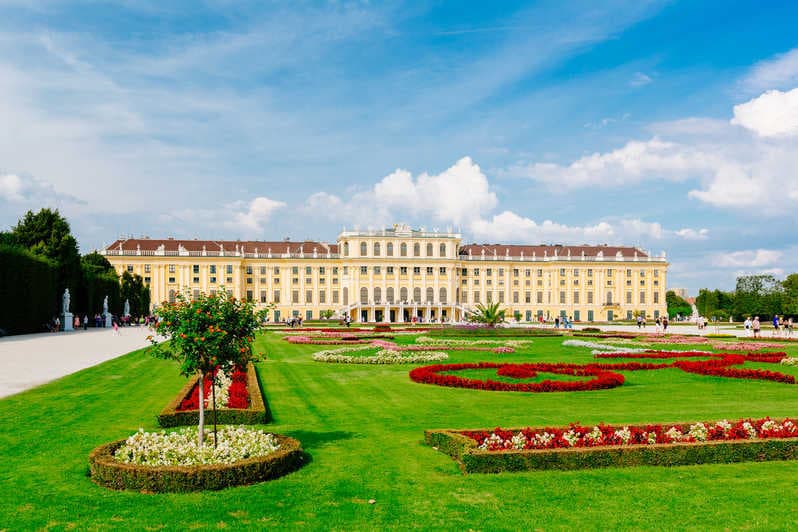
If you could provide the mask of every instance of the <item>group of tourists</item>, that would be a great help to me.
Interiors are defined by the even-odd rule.
[[[774,315],[772,319],[773,332],[772,337],[791,337],[793,329],[793,317],[786,318],[783,316]],[[761,323],[758,315],[752,319],[749,315],[744,322],[745,337],[752,336],[756,338],[760,337],[761,329]]]

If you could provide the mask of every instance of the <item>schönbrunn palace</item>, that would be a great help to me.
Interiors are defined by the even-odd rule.
[[[271,320],[278,321],[294,316],[317,320],[322,311],[332,310],[338,318],[347,314],[356,322],[440,321],[458,321],[478,304],[501,302],[508,319],[519,314],[523,322],[567,316],[576,321],[608,321],[632,318],[638,310],[653,318],[666,314],[665,290],[668,264],[664,256],[657,257],[633,247],[548,245],[462,244],[460,233],[414,230],[403,224],[377,231],[342,231],[335,244],[319,242],[214,241],[167,239],[119,239],[101,251],[117,271],[140,275],[150,287],[152,303],[173,300],[179,291],[187,291],[195,296],[224,288],[237,297],[251,299],[261,306],[274,304]]]

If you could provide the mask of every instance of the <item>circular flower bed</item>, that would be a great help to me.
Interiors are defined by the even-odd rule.
[[[129,489],[156,492],[177,492],[222,489],[228,487],[258,482],[281,476],[302,466],[304,455],[299,440],[241,427],[220,427],[215,447],[212,432],[207,432],[203,449],[196,447],[197,429],[192,427],[173,432],[148,433],[141,430],[129,438],[100,446],[89,455],[91,477],[97,484],[114,489]]]
[[[353,347],[330,350],[320,351],[312,355],[313,361],[333,363],[362,364],[405,364],[448,360],[448,354],[441,351],[413,351],[407,354],[397,350],[381,349],[370,355],[362,354],[375,350],[373,346]]]
[[[546,363],[524,364],[482,363],[435,365],[416,368],[410,372],[410,378],[416,382],[442,386],[499,391],[543,392],[566,391],[578,391],[614,388],[623,384],[624,376],[599,367],[589,367],[572,364],[554,364]],[[591,380],[567,381],[558,381],[546,380],[539,382],[521,382],[515,383],[476,379],[447,374],[453,372],[476,369],[489,369],[496,368],[498,375],[514,378],[535,378],[538,372],[577,376],[593,376]]]

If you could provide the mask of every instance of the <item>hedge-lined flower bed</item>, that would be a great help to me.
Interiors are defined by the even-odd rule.
[[[777,421],[767,418],[757,420],[743,419],[732,422],[726,421],[660,425],[622,426],[601,425],[589,427],[572,424],[567,427],[558,427],[459,431],[455,430],[425,430],[425,439],[428,444],[454,458],[466,473],[490,473],[547,469],[573,469],[651,465],[668,466],[749,461],[782,460],[798,458],[798,422],[792,419]]]
[[[279,435],[272,435],[269,439],[275,449],[263,456],[251,456],[228,463],[209,463],[198,465],[176,465],[154,466],[120,462],[115,455],[126,445],[129,439],[112,442],[96,448],[89,454],[90,477],[96,484],[109,488],[120,490],[136,490],[146,492],[182,492],[223,489],[229,487],[256,483],[282,476],[301,467],[306,460],[299,440]]]
[[[388,350],[399,351],[428,351],[433,345],[400,345],[384,340],[376,340],[371,343],[374,346],[382,347]],[[447,350],[454,351],[486,351],[497,353],[513,353],[515,349],[509,346],[489,347],[481,346],[453,345],[451,346],[445,346]]]
[[[612,388],[622,385],[624,381],[624,376],[602,368],[558,363],[508,364],[482,362],[477,363],[434,365],[417,368],[410,371],[410,378],[415,382],[442,386],[497,391],[546,392],[595,390]],[[538,372],[577,376],[592,376],[592,379],[584,381],[558,381],[546,380],[534,383],[526,382],[515,383],[468,378],[445,373],[466,370],[496,368],[499,375],[515,378],[535,378]]]
[[[206,407],[211,407],[212,398],[215,394],[217,408],[231,408],[246,409],[249,405],[249,395],[246,384],[247,372],[238,366],[234,366],[230,371],[224,371],[217,367],[215,371],[204,380],[204,395]],[[189,394],[183,399],[176,410],[180,412],[184,411],[195,410],[199,409],[199,386],[197,382]],[[213,384],[213,378],[218,381],[214,395]]]
[[[230,425],[267,423],[270,418],[262,393],[254,365],[250,362],[240,376],[234,374],[240,385],[233,381],[228,390],[228,405],[232,404],[237,407],[217,408],[217,423]],[[198,402],[198,377],[193,377],[157,417],[160,427],[170,427],[188,425],[196,425],[199,419]],[[205,379],[206,389],[206,399],[210,392],[211,383],[210,379]],[[249,401],[246,407],[244,400],[244,391]],[[206,411],[206,418],[213,415],[211,411]]]
[[[405,354],[397,350],[380,349],[373,355],[357,354],[370,351],[375,347],[370,346],[366,347],[354,347],[320,351],[312,355],[313,361],[332,363],[361,364],[407,364],[448,360],[448,354],[441,351],[414,351],[410,354]]]
[[[443,338],[436,338],[428,336],[420,336],[415,339],[416,344],[429,344],[443,346],[448,348],[455,347],[499,346],[517,348],[525,348],[531,345],[533,341],[527,340],[508,340],[496,338],[497,339],[465,339]]]

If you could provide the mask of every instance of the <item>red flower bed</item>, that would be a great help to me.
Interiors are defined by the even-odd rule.
[[[463,431],[457,432],[474,440],[479,448],[487,451],[532,450],[567,448],[692,443],[707,441],[732,441],[736,440],[798,437],[798,421],[789,418],[779,421],[764,418],[759,420],[743,419],[735,421],[701,422],[689,424],[655,424],[628,426],[616,426],[601,424],[594,426],[584,426],[574,422],[567,427],[526,428],[518,430],[497,428],[492,431]]]
[[[586,367],[574,364],[541,363],[529,364],[504,364],[483,362],[481,363],[433,365],[416,368],[410,372],[410,378],[416,382],[442,386],[499,391],[545,392],[564,391],[578,391],[614,388],[623,384],[624,376],[603,369]],[[528,378],[534,376],[539,372],[578,376],[593,376],[593,379],[585,381],[555,381],[547,380],[535,383],[509,383],[490,380],[482,380],[443,374],[443,373],[468,369],[484,369],[495,368],[505,376],[523,375],[515,378]]]
[[[247,379],[246,371],[238,366],[233,369],[231,376],[232,383],[229,388],[226,408],[236,408],[245,409],[249,407],[249,396],[246,385]],[[180,404],[176,411],[187,411],[199,409],[199,385],[198,382]],[[207,401],[212,392],[212,378],[219,369],[218,367],[214,370],[213,375],[206,375],[204,381],[204,397]]]
[[[690,373],[712,376],[760,380],[767,380],[795,385],[795,376],[766,370],[729,368],[730,366],[743,364],[747,360],[772,363],[778,363],[785,353],[749,353],[745,355],[733,353],[722,353],[714,354],[698,352],[678,352],[648,351],[643,353],[602,353],[593,355],[597,358],[656,359],[705,358],[708,360],[691,361],[679,360],[669,364],[664,364],[659,367],[674,367]],[[633,369],[614,366],[607,366],[607,369]],[[639,368],[643,369],[658,369],[656,368]],[[599,367],[606,367],[602,363]]]

